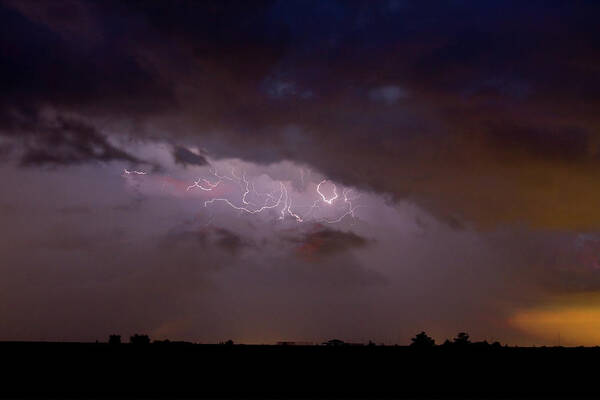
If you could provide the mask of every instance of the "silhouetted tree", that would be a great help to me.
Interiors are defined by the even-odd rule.
[[[121,344],[121,335],[118,335],[114,334],[109,336],[109,339],[108,343],[112,345],[119,344]]]
[[[467,345],[471,343],[470,340],[469,335],[465,332],[459,332],[457,336],[453,341],[455,345]]]
[[[142,334],[134,334],[134,335],[130,337],[130,343],[133,344],[148,344],[150,343],[150,339],[148,335]]]
[[[486,341],[488,340],[483,340],[485,341],[473,342],[472,341],[471,346],[478,349],[485,349],[490,348],[490,344]]]
[[[219,344],[224,345],[231,346],[235,343],[232,340],[228,340],[224,342],[220,342]]]
[[[410,340],[412,341],[411,345],[412,347],[425,348],[433,347],[435,344],[435,340],[429,336],[423,331],[422,332],[418,334],[413,338]]]

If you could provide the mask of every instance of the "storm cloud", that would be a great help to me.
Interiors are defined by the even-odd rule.
[[[63,1],[47,2],[2,0],[0,6],[0,176],[4,179],[0,210],[3,217],[3,296],[0,317],[8,321],[0,338],[57,338],[65,321],[86,320],[71,339],[92,338],[95,332],[147,330],[157,335],[218,340],[230,336],[240,340],[323,339],[345,332],[351,339],[403,340],[425,328],[442,337],[467,328],[483,338],[497,333],[517,344],[540,338],[517,314],[544,304],[580,304],[568,297],[599,290],[594,239],[600,229],[600,146],[600,96],[598,2],[543,2],[293,1]],[[337,195],[334,205],[318,197],[317,184],[327,180],[327,196]],[[24,322],[21,311],[38,307],[39,313]],[[42,306],[42,299],[61,292],[52,305]],[[127,311],[122,319],[110,314],[114,306]],[[372,330],[355,327],[357,313]],[[278,198],[287,206],[273,207]]]

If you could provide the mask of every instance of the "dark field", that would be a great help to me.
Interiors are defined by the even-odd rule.
[[[503,398],[594,397],[600,393],[598,374],[599,348],[532,348],[482,347],[448,348],[441,346],[423,349],[399,346],[265,346],[243,345],[203,345],[184,343],[123,344],[113,345],[102,343],[26,343],[3,342],[0,346],[3,368],[0,391],[2,396],[117,397],[125,396],[148,397],[196,397],[213,398],[234,397],[287,398],[294,397],[349,398],[398,397],[402,398],[435,397]]]

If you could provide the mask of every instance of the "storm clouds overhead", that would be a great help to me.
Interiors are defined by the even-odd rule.
[[[515,344],[554,344],[559,331],[565,344],[600,344],[600,335],[584,322],[600,313],[600,52],[599,3],[592,1],[169,1],[1,1],[0,6],[0,235],[0,340],[95,340],[113,333],[147,332],[151,337],[210,342],[272,343],[281,340],[323,341],[334,337],[351,341],[402,343],[424,329],[439,341],[465,330],[476,340],[495,340]]]

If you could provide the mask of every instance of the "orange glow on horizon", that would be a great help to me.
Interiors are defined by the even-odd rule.
[[[595,346],[600,345],[600,295],[596,293],[590,293],[587,298],[582,294],[558,298],[556,304],[517,312],[509,321],[512,326],[540,340],[539,344],[548,345],[557,345],[560,337],[560,344],[567,346]]]

